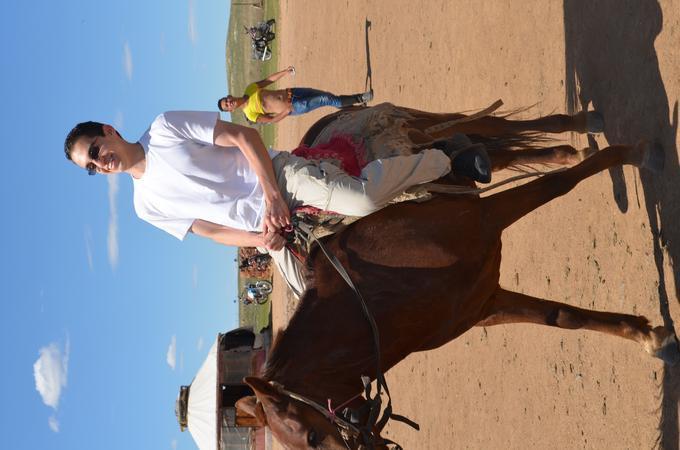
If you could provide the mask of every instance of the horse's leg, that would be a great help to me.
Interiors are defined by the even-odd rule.
[[[478,134],[484,136],[493,136],[512,135],[523,132],[532,131],[551,133],[576,132],[582,133],[589,132],[601,132],[604,128],[604,121],[600,113],[583,111],[573,115],[556,114],[529,120],[513,120],[501,117],[491,116],[486,116],[469,122],[465,122],[454,125],[453,130],[467,134]]]
[[[489,155],[492,165],[492,171],[498,171],[504,169],[510,166],[516,166],[540,164],[547,164],[570,165],[578,163],[595,152],[594,150],[587,148],[580,151],[569,145],[560,145],[552,147],[536,149],[518,150],[497,150],[489,151]]]
[[[680,358],[677,340],[672,332],[662,327],[652,328],[645,317],[616,313],[588,310],[499,288],[487,305],[487,315],[475,326],[489,326],[501,324],[524,323],[531,323],[575,330],[580,329],[596,331],[638,342],[652,355],[663,359],[666,363],[675,364]]]
[[[533,149],[517,150],[503,150],[493,149],[488,152],[492,167],[492,171],[496,172],[507,168],[511,166],[515,167],[525,165],[545,164],[572,165],[582,161],[589,156],[596,152],[596,150],[589,148],[578,150],[569,145],[560,145],[551,147]],[[409,138],[414,144],[414,152],[418,152],[428,148],[432,148],[433,140],[426,134],[414,129],[408,131]]]
[[[645,167],[651,170],[659,171],[663,168],[664,158],[663,150],[660,146],[647,143],[640,143],[635,146],[612,146],[598,152],[574,167],[558,172],[548,174],[527,184],[504,191],[481,199],[483,207],[485,223],[500,230],[504,229],[528,213],[551,200],[567,193],[581,181],[588,177],[608,168],[624,164],[630,164],[640,167]]]

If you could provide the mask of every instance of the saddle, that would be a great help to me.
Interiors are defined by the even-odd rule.
[[[286,237],[288,241],[287,247],[300,262],[304,264],[314,244],[314,238],[321,238],[336,233],[361,218],[354,216],[347,216],[331,211],[326,211],[310,206],[303,206],[294,209],[291,215],[292,229],[287,230]],[[326,143],[310,147],[302,145],[291,152],[295,155],[306,159],[317,160],[323,160],[337,166],[352,176],[359,176],[363,167],[367,164],[365,148],[362,142],[357,141],[348,135],[335,135]],[[425,201],[432,197],[425,189],[415,186],[392,200],[390,204],[408,201]]]

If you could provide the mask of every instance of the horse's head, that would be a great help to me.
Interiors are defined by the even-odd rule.
[[[317,448],[342,450],[363,448],[354,437],[343,437],[338,426],[330,422],[328,418],[307,404],[289,397],[277,385],[255,377],[248,377],[244,380],[252,388],[256,395],[240,399],[236,404],[239,414],[246,414],[252,416],[263,426],[268,426],[278,442],[287,449],[313,449]],[[375,449],[381,448],[388,449],[385,445]]]

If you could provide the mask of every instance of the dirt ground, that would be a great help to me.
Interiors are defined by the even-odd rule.
[[[297,68],[297,77],[284,79],[282,86],[318,87],[344,94],[364,90],[369,62],[376,103],[385,101],[435,112],[481,109],[501,97],[508,108],[535,105],[528,116],[590,107],[605,113],[606,129],[594,139],[600,147],[648,138],[660,141],[666,148],[666,168],[661,178],[627,168],[602,173],[580,184],[573,192],[521,220],[504,234],[501,283],[510,289],[587,308],[647,315],[653,323],[671,325],[679,316],[677,284],[680,253],[677,100],[680,93],[680,1],[630,0],[522,0],[339,1],[282,0],[277,39],[282,67],[292,64]],[[593,333],[527,325],[512,325],[473,330],[438,350],[412,355],[388,373],[395,411],[421,423],[420,433],[398,423],[389,425],[387,435],[409,449],[554,448],[622,449],[679,448],[678,406],[680,372],[650,357],[635,343]],[[327,110],[283,121],[278,132],[278,146],[283,149],[295,148],[304,131]],[[284,326],[295,306],[278,283],[273,307],[275,327]],[[565,139],[579,146],[589,145],[584,137],[565,135]]]

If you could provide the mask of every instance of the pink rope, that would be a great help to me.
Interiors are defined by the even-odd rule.
[[[335,408],[332,408],[332,401],[329,397],[327,400],[327,404],[329,415],[329,420],[330,418],[332,424],[335,421],[336,417],[336,412],[342,408],[346,406],[354,400],[360,397],[361,397],[362,394],[360,393],[351,398]]]

